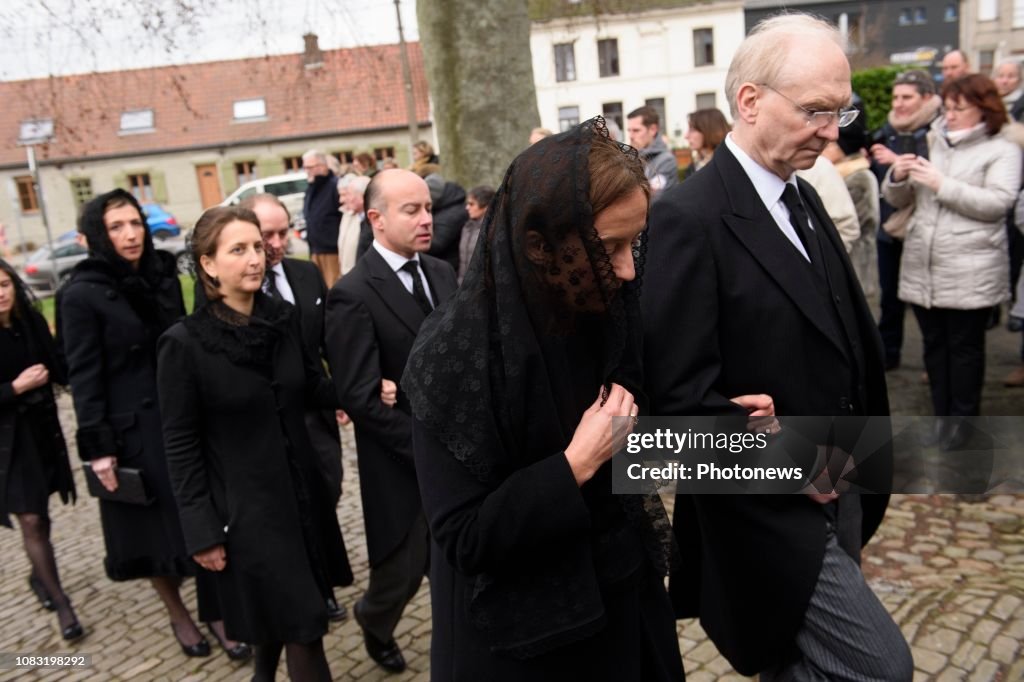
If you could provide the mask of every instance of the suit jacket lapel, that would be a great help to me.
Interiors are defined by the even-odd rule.
[[[397,275],[375,249],[371,247],[364,256],[370,277],[369,284],[377,293],[386,306],[407,326],[414,335],[418,332],[420,326],[425,318],[424,314],[417,304],[412,296],[399,279]]]
[[[421,264],[429,284],[435,307],[438,307],[447,300],[454,291],[455,288],[449,278],[445,276],[444,268],[439,262],[432,260],[421,258]]]
[[[746,173],[724,143],[717,149],[711,162],[718,170],[733,213],[723,212],[723,220],[736,237],[762,266],[769,277],[775,281],[807,319],[845,355],[845,345],[827,322],[828,312],[821,310],[822,297],[818,289],[828,285],[817,276],[807,262],[782,232],[762,201]]]

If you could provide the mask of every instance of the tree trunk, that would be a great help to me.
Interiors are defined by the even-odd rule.
[[[418,27],[433,107],[433,118],[440,146],[439,154],[446,178],[468,188],[480,184],[498,185],[512,159],[527,146],[530,131],[539,124],[530,48],[530,26],[526,0],[417,0]]]

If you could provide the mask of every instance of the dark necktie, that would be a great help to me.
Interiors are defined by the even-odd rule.
[[[267,271],[265,282],[264,292],[271,297],[280,300],[284,300],[276,284],[276,272],[272,269]]]
[[[412,296],[426,316],[432,312],[433,307],[427,295],[420,275],[417,261],[411,260],[404,264],[401,269],[412,275],[413,285]]]
[[[816,250],[812,248],[815,238],[809,225],[809,216],[795,186],[790,183],[786,183],[782,198],[790,214],[790,223],[794,228],[798,237],[802,243],[810,261],[815,263]]]

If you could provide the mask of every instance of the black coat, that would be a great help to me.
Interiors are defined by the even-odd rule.
[[[0,524],[11,527],[7,495],[11,472],[20,465],[30,464],[32,469],[42,474],[37,480],[20,481],[41,488],[36,491],[23,491],[25,497],[44,498],[53,492],[58,492],[65,503],[75,498],[75,489],[52,388],[52,384],[67,384],[66,371],[58,361],[54,343],[45,319],[34,309],[30,309],[25,319],[15,320],[9,330],[0,329]],[[45,364],[50,374],[50,384],[19,395],[14,392],[13,381],[27,367],[38,363]],[[44,347],[34,349],[28,339]],[[7,347],[8,342],[19,347]],[[24,362],[18,362],[20,355]]]
[[[285,275],[292,290],[300,321],[302,340],[307,354],[313,358],[324,358],[323,348],[324,340],[324,314],[326,307],[327,289],[320,271],[311,262],[292,258],[283,258],[282,265]],[[340,498],[343,475],[340,436],[334,411],[329,409],[309,409],[305,416],[310,439],[318,456],[320,468],[336,501]],[[208,301],[200,281],[196,281],[194,289],[194,308],[198,309]]]
[[[166,465],[156,382],[156,339],[161,331],[143,322],[117,288],[117,281],[104,270],[90,267],[90,260],[77,265],[71,280],[59,294],[60,330],[78,424],[77,437],[79,455],[83,461],[116,454],[119,466],[139,468],[155,502],[147,507],[100,500],[99,504],[107,552],[105,567],[111,580],[194,574],[196,568],[185,548]],[[171,317],[185,314],[179,279],[174,273],[161,280],[156,303]]]
[[[307,239],[311,254],[336,254],[341,216],[337,186],[337,178],[330,170],[326,176],[317,176],[308,186],[305,194],[303,211],[307,227]]]
[[[772,396],[779,416],[849,415],[852,400],[861,416],[889,414],[880,338],[836,230],[812,187],[798,180],[800,193],[824,233],[819,240],[837,264],[851,299],[841,302],[856,319],[858,332],[841,339],[825,323],[830,318],[829,299],[810,278],[811,268],[781,231],[728,146],[721,145],[708,165],[679,186],[668,190],[652,210],[644,286],[645,372],[653,415],[730,414],[738,410],[727,398],[743,394],[766,393]],[[697,616],[719,649],[742,675],[762,671],[791,645],[816,582],[823,557],[826,519],[824,508],[803,495],[768,496],[678,495],[673,525],[681,546],[684,568],[671,579],[672,596],[679,616]],[[862,541],[866,542],[879,524],[888,500],[886,495],[863,495]]]
[[[340,406],[353,420],[357,445],[361,489],[370,565],[374,566],[387,556],[403,539],[422,509],[413,460],[411,436],[411,414],[406,396],[399,389],[397,405],[390,409],[380,401],[381,378],[400,381],[413,341],[425,316],[396,275],[377,251],[371,247],[348,274],[334,285],[328,295],[326,347],[328,359]],[[456,290],[455,271],[443,261],[421,254],[420,261],[430,285],[435,303],[439,305]]]
[[[232,349],[205,342],[186,322],[176,324],[161,337],[159,345],[159,383],[169,468],[189,555],[224,543],[228,567],[214,574],[229,637],[255,643],[312,641],[326,633],[325,584],[342,582],[348,567],[336,516],[322,513],[331,496],[318,471],[304,421],[304,405],[327,406],[333,402],[332,387],[302,351],[298,322],[293,316],[274,347],[269,371],[241,360]]]
[[[465,208],[466,194],[464,189],[455,183],[451,182],[445,182],[441,195],[434,203],[432,207],[433,225],[433,236],[428,254],[446,261],[457,271],[459,266],[459,244],[463,227],[468,219],[468,213]]]

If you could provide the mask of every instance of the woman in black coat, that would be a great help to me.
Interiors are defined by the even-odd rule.
[[[82,637],[84,632],[61,585],[50,537],[51,524],[48,512],[49,495],[57,491],[65,504],[75,499],[75,490],[51,384],[66,384],[66,373],[59,361],[50,331],[43,316],[32,306],[28,290],[7,261],[0,260],[0,523],[11,528],[9,513],[17,518],[22,533],[25,550],[32,566],[28,584],[46,609],[56,611],[63,638],[70,641]]]
[[[329,407],[336,403],[332,387],[305,352],[294,307],[261,292],[265,268],[262,237],[255,214],[245,208],[209,208],[197,222],[192,236],[192,255],[209,303],[170,329],[160,338],[158,375],[168,462],[189,552],[203,568],[215,572],[227,633],[256,645],[256,680],[273,679],[282,642],[286,648],[289,674],[293,680],[328,680],[330,675],[321,641],[327,630],[326,597],[339,572],[348,568],[328,486],[318,471],[303,417],[305,406]]]
[[[611,495],[612,417],[638,414],[640,333],[633,250],[641,251],[650,192],[636,150],[612,141],[599,118],[530,146],[513,162],[489,209],[470,268],[457,294],[427,319],[412,352],[401,384],[412,404],[415,462],[424,508],[434,540],[430,579],[433,615],[431,678],[436,682],[464,680],[613,680],[617,682],[682,680],[684,676],[672,609],[663,583],[673,546],[668,520],[657,496]]]
[[[78,264],[58,296],[58,330],[67,363],[78,427],[77,438],[79,454],[109,491],[117,490],[117,467],[139,468],[153,502],[146,506],[100,499],[99,504],[106,549],[105,568],[109,578],[116,581],[149,578],[167,608],[173,633],[187,656],[208,656],[209,648],[179,596],[181,579],[197,572],[185,549],[178,514],[167,474],[156,385],[156,339],[174,321],[184,315],[184,305],[173,256],[155,249],[139,204],[131,193],[118,189],[96,197],[84,206],[78,228],[88,242],[90,257]]]

